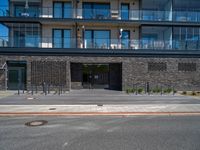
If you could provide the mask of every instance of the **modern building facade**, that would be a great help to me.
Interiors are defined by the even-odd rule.
[[[8,0],[8,6],[0,6],[0,89],[29,89],[34,86],[41,86],[45,84],[52,86],[62,86],[67,89],[98,88],[102,88],[116,90],[124,90],[129,87],[138,86],[142,86],[148,83],[151,87],[158,86],[172,86],[177,90],[200,90],[200,1],[196,0]]]

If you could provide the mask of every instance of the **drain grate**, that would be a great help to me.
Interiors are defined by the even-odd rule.
[[[37,120],[33,121],[25,123],[26,126],[34,127],[37,126],[42,126],[48,123],[48,121],[44,120]]]

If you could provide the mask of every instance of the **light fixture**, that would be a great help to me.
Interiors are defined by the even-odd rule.
[[[29,8],[28,1],[29,0],[26,0],[25,5],[25,9],[28,9]]]
[[[82,24],[82,30],[86,29],[85,28],[84,24],[83,26]]]

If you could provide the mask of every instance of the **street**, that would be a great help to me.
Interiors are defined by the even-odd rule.
[[[200,150],[200,116],[86,116],[78,117],[80,116],[66,117],[46,117],[48,116],[38,117],[0,117],[0,149],[3,150]],[[42,126],[33,126],[35,127],[26,126],[24,123],[35,120],[45,120],[49,122]]]

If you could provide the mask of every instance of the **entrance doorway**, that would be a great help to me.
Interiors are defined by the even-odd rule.
[[[21,90],[26,89],[26,62],[24,61],[9,61],[7,62],[8,70],[8,79],[7,83],[8,87],[8,90],[15,90],[19,89]]]
[[[83,88],[94,88],[99,89],[97,88],[104,89],[108,89],[109,87],[109,64],[83,64],[82,67],[82,84]]]
[[[72,63],[70,64],[71,70],[71,88],[74,89],[83,89],[81,88],[90,89],[101,89],[118,90],[122,90],[122,64],[120,63]]]

